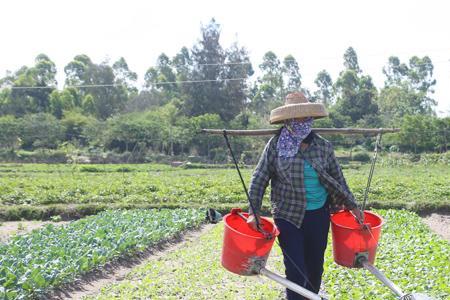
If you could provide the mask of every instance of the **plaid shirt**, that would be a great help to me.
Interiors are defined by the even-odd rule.
[[[334,209],[343,206],[351,210],[357,206],[354,197],[350,191],[345,180],[340,166],[335,156],[331,143],[313,132],[305,138],[303,142],[310,145],[304,150],[299,149],[298,153],[293,158],[280,158],[277,154],[277,143],[279,134],[271,138],[264,150],[252,177],[249,190],[250,199],[256,212],[259,213],[261,208],[262,199],[269,181],[271,181],[271,195],[272,213],[275,218],[280,218],[290,222],[300,229],[306,209],[306,193],[304,185],[304,159],[308,161],[318,174],[319,180],[328,192],[328,202]]]

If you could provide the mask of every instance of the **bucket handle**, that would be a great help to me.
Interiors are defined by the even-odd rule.
[[[268,240],[272,240],[274,236],[273,235],[272,233],[266,231],[261,228],[261,223],[258,223],[257,226],[257,231],[264,235],[264,238]],[[248,221],[248,217],[247,219],[242,213],[242,209],[238,208],[232,208],[231,213],[232,214],[237,215],[241,218],[246,222]]]

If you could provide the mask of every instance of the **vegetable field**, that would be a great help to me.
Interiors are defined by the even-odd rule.
[[[182,169],[159,165],[54,165],[30,164],[32,165],[0,165],[0,218],[7,219],[40,218],[39,214],[33,215],[33,209],[38,211],[44,208],[50,210],[56,207],[61,211],[68,210],[82,210],[88,206],[94,211],[102,210],[113,204],[125,207],[212,207],[227,210],[233,206],[246,207],[246,201],[238,178],[234,169]],[[369,204],[377,208],[405,208],[415,211],[450,211],[450,190],[448,186],[450,174],[448,165],[436,164],[435,165],[383,166],[377,166],[372,184]],[[358,200],[362,200],[369,170],[367,166],[343,169],[348,183]],[[247,183],[251,175],[251,169],[245,169],[243,172]],[[265,205],[267,212],[269,202],[266,198]]]
[[[75,277],[103,265],[120,256],[125,254],[129,255],[171,238],[189,228],[196,227],[204,220],[204,212],[197,210],[150,210],[106,211],[98,215],[85,218],[60,227],[50,225],[29,234],[14,237],[9,243],[0,245],[0,299],[24,299],[38,296],[50,288],[72,281]]]
[[[13,237],[6,243],[0,244],[0,299],[33,299],[45,297],[55,288],[61,287],[88,273],[125,257],[135,256],[138,252],[180,235],[189,228],[198,228],[205,219],[205,208],[217,208],[225,211],[233,207],[247,207],[238,176],[233,169],[186,169],[154,164],[129,165],[82,165],[0,164],[0,220],[46,217],[33,211],[47,211],[47,216],[61,213],[62,218],[72,212],[81,219],[59,226],[51,224],[29,233]],[[450,244],[430,231],[414,211],[450,212],[450,173],[446,164],[400,165],[394,167],[380,165],[376,168],[368,205],[377,208],[399,208],[376,211],[386,218],[375,265],[405,291],[425,292],[439,299],[448,299],[450,295]],[[219,223],[208,232],[177,249],[151,259],[128,274],[126,280],[103,287],[100,293],[89,298],[98,299],[281,299],[284,290],[277,284],[265,278],[237,276],[228,272],[220,266],[223,224]],[[388,289],[366,271],[341,268],[333,262],[329,242],[324,277],[324,290],[330,299],[394,299]],[[349,165],[344,170],[348,183],[358,200],[362,200],[369,167]],[[268,268],[283,275],[282,254],[276,245],[268,262]],[[247,168],[242,171],[248,183],[252,170]],[[148,209],[109,209],[118,207],[130,208],[137,207]],[[265,199],[265,210],[269,210],[269,200]]]
[[[154,260],[130,273],[125,281],[104,288],[101,294],[92,299],[247,299],[280,299],[283,292],[279,285],[263,277],[246,277],[235,275],[224,270],[220,264],[223,226],[219,225],[196,241],[163,257]],[[416,214],[405,211],[377,211],[384,217],[386,222],[378,249],[376,265],[390,278],[406,291],[425,292],[439,299],[448,299],[450,295],[449,277],[450,271],[450,244],[432,233],[420,220]],[[331,299],[347,300],[354,299],[395,299],[388,290],[367,271],[342,268],[332,261],[331,246],[327,250],[324,283],[325,291]],[[283,275],[282,257],[280,249],[275,245],[266,267]]]

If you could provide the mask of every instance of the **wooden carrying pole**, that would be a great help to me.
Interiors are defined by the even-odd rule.
[[[327,135],[345,134],[349,135],[353,134],[372,135],[382,134],[387,133],[393,133],[401,131],[399,128],[338,128],[313,128],[312,131],[316,133]],[[223,135],[226,130],[227,135],[234,136],[262,136],[273,135],[277,133],[280,129],[267,129],[245,130],[237,130],[215,129],[202,129],[203,133]]]

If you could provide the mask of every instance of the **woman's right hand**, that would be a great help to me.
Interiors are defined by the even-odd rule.
[[[358,207],[351,209],[351,212],[355,218],[358,222],[358,223],[363,224],[364,222],[364,214]]]
[[[259,215],[249,214],[248,218],[247,219],[247,224],[253,229],[257,231],[258,230],[257,225],[256,219],[257,220],[259,221],[258,223],[260,224],[260,219]]]

